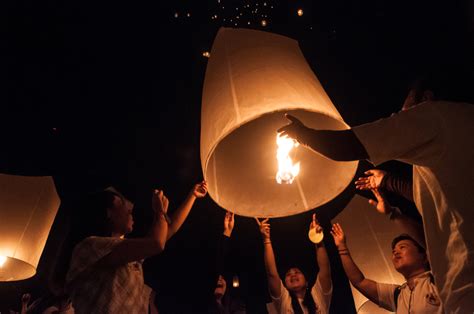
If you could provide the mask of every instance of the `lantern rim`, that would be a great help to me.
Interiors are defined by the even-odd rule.
[[[2,267],[0,267],[0,282],[6,282],[19,281],[28,279],[32,277],[36,274],[36,267],[20,259],[15,258],[10,256],[4,256],[6,259]]]

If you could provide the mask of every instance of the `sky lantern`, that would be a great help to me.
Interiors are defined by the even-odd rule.
[[[203,90],[201,116],[201,161],[204,177],[208,181],[209,194],[220,206],[240,215],[252,217],[280,217],[300,213],[320,206],[332,200],[346,188],[354,176],[358,162],[336,162],[314,153],[289,139],[283,139],[282,145],[292,145],[291,149],[285,148],[288,158],[280,159],[277,129],[287,123],[284,113],[290,113],[312,128],[340,130],[349,128],[340,115],[306,61],[296,41],[283,36],[257,30],[221,28],[214,41],[207,66]],[[298,170],[296,175],[284,174],[278,183],[278,175],[280,160],[291,169]]]
[[[35,275],[38,263],[60,204],[60,200],[57,194],[52,177],[31,177],[0,174],[0,281],[13,281],[26,279]]]
[[[356,195],[349,203],[346,207],[333,221],[340,223],[347,238],[347,244],[353,259],[360,269],[366,278],[379,282],[393,284],[401,284],[405,281],[402,275],[396,271],[392,264],[391,255],[392,254],[391,245],[392,240],[397,236],[405,232],[385,215],[378,213],[374,207],[368,203],[366,198]],[[355,305],[358,313],[368,313],[375,314],[388,312],[380,308],[369,300],[359,292],[351,285]]]

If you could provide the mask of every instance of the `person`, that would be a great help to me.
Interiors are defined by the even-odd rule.
[[[431,273],[425,249],[409,235],[405,234],[396,237],[392,242],[392,263],[397,272],[404,276],[406,283],[400,285],[379,283],[365,277],[353,260],[351,256],[346,242],[346,238],[342,227],[337,223],[333,225],[331,232],[338,250],[344,270],[352,285],[365,296],[373,302],[386,309],[398,313],[444,313],[440,298]]]
[[[204,197],[207,192],[207,185],[204,181],[195,185],[183,203],[173,214],[170,222],[167,216],[169,202],[162,190],[153,190],[152,207],[154,211],[154,218],[149,236],[141,238],[128,239],[124,236],[133,230],[133,203],[116,191],[108,189],[98,194],[95,201],[99,211],[95,214],[106,218],[97,224],[103,228],[94,236],[88,237],[76,245],[73,252],[69,269],[66,278],[66,288],[70,292],[75,313],[147,313],[149,309],[149,304],[151,289],[144,284],[142,260],[148,257],[161,253],[165,248],[166,241],[178,231],[189,213],[196,199]]]
[[[225,269],[225,262],[228,257],[230,249],[230,240],[235,221],[233,212],[226,211],[223,224],[224,226],[222,235],[219,239],[216,263],[216,285],[213,294],[213,299],[208,311],[209,314],[239,314],[237,313],[246,314],[246,306],[242,299],[238,296],[230,293],[227,290],[227,283],[224,277]]]
[[[320,314],[329,313],[329,309],[332,296],[332,286],[330,265],[326,249],[322,241],[315,245],[316,255],[316,262],[319,268],[319,272],[315,283],[309,291],[308,288],[308,282],[305,276],[299,268],[295,267],[288,269],[285,275],[284,282],[280,279],[271,242],[270,231],[270,225],[267,218],[261,221],[255,217],[262,236],[264,249],[264,259],[270,295],[274,306],[277,312],[286,314],[297,313],[313,314],[316,313]],[[309,229],[316,228],[317,232],[322,232],[322,228],[317,221],[314,213]]]
[[[474,168],[471,163],[474,159],[474,146],[469,138],[474,132],[474,105],[444,101],[435,101],[433,92],[426,85],[419,83],[411,89],[400,112],[387,118],[342,131],[314,130],[307,127],[297,118],[287,115],[291,123],[277,130],[329,158],[338,161],[369,159],[373,164],[377,165],[389,160],[397,160],[413,165],[413,199],[422,216],[427,248],[434,278],[445,308],[449,312],[466,313],[474,310],[474,234],[471,229],[474,222],[474,213],[472,209],[474,202],[474,194],[472,190],[474,179]]]

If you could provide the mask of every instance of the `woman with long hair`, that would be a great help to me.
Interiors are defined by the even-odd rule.
[[[256,218],[258,224],[262,235],[264,250],[264,259],[270,295],[274,306],[278,313],[291,314],[324,314],[329,313],[329,309],[332,295],[332,286],[330,265],[328,256],[323,241],[315,245],[316,257],[316,261],[319,271],[315,284],[310,289],[306,278],[299,268],[293,267],[288,270],[283,281],[279,277],[270,235],[270,225],[267,218],[261,221]],[[314,214],[310,225],[310,229],[315,228],[319,232],[323,231]]]

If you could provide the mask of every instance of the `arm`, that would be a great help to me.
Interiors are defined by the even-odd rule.
[[[98,262],[98,266],[103,267],[122,265],[129,262],[142,260],[147,257],[155,255],[160,253],[164,250],[166,241],[166,236],[168,232],[168,225],[164,217],[164,213],[166,213],[168,208],[168,199],[164,196],[163,191],[154,190],[152,201],[152,205],[155,213],[151,231],[149,237],[134,239],[125,239],[120,243],[107,255]]]
[[[360,190],[379,189],[383,189],[387,191],[392,192],[401,196],[413,202],[413,192],[412,181],[393,175],[382,170],[376,169],[372,169],[365,172],[366,177],[361,177],[355,182],[356,188]]]
[[[413,237],[417,242],[426,247],[424,235],[424,230],[422,224],[415,219],[409,216],[405,215],[396,207],[392,207],[381,192],[377,189],[373,189],[371,190],[377,200],[369,200],[369,203],[375,207],[377,211],[388,216],[393,221],[406,233]]]
[[[182,204],[172,215],[171,220],[172,221],[169,227],[167,236],[167,240],[171,238],[180,228],[189,214],[194,203],[197,198],[201,198],[205,196],[207,192],[207,183],[204,181],[195,185]]]
[[[220,237],[219,241],[216,262],[216,281],[218,276],[224,274],[224,267],[225,261],[229,254],[229,243],[231,235],[234,225],[234,214],[230,212],[226,212],[224,219],[224,228],[223,233]]]
[[[315,244],[316,256],[316,260],[319,270],[318,276],[320,281],[323,292],[327,292],[331,290],[332,285],[331,276],[331,271],[330,264],[328,256],[327,251],[324,245],[324,241],[319,243]],[[317,220],[315,214],[313,214],[313,219],[310,228],[313,228],[322,229]]]
[[[286,116],[291,122],[287,125],[279,129],[277,132],[282,132],[282,136],[286,135],[295,139],[302,144],[323,155],[328,158],[338,161],[347,161],[368,159],[368,155],[364,147],[352,130],[333,131],[329,130],[315,130],[307,127],[300,121],[296,118],[287,114]]]
[[[375,281],[365,278],[365,277],[353,260],[347,247],[344,233],[340,225],[336,223],[333,226],[331,233],[333,237],[340,256],[341,260],[344,270],[352,285],[365,296],[370,299],[373,303],[379,304],[378,299],[377,284]]]
[[[264,260],[268,283],[269,289],[271,296],[276,297],[280,297],[281,293],[281,288],[280,279],[278,273],[274,254],[271,242],[270,233],[270,225],[267,218],[261,221],[255,218],[259,226],[263,241],[264,251]]]

